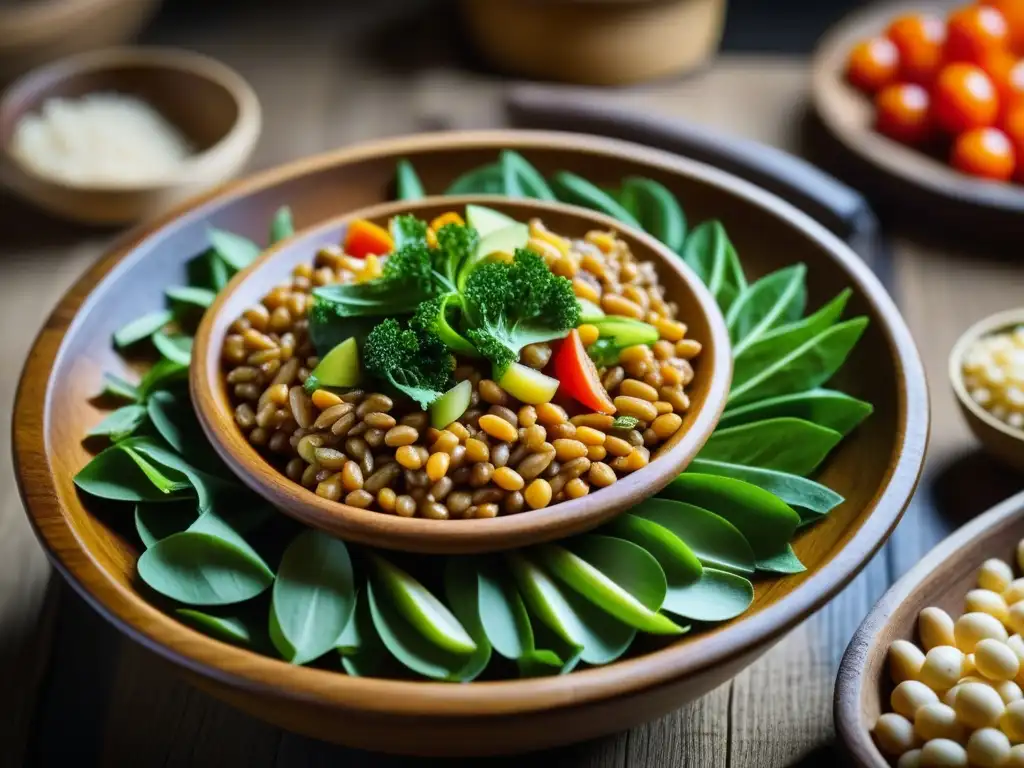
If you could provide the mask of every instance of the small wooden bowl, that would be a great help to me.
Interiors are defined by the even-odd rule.
[[[121,45],[131,40],[160,4],[160,0],[49,0],[45,2],[24,2],[0,8],[0,84],[35,68],[66,56],[115,45]]]
[[[13,190],[43,208],[62,217],[90,224],[124,224],[144,219],[235,175],[249,158],[261,129],[261,110],[254,91],[237,73],[215,60],[191,52],[157,48],[125,48],[99,51],[68,58],[30,73],[11,86],[0,99],[0,179]],[[71,98],[98,91],[110,91],[137,96],[155,107],[183,132],[197,150],[172,177],[152,185],[80,186],[37,175],[14,157],[9,147],[17,125],[24,115],[37,111],[46,100],[57,97]]]
[[[988,317],[971,326],[958,340],[951,351],[948,363],[949,378],[961,410],[972,432],[988,452],[1003,462],[1020,471],[1024,471],[1024,431],[1011,427],[988,412],[971,398],[964,383],[961,363],[972,344],[981,337],[1024,324],[1024,309],[1016,309],[998,313]]]
[[[510,73],[535,78],[589,85],[622,85],[692,70],[706,63],[717,53],[725,18],[726,0],[462,0],[463,17],[481,55],[495,66]]]
[[[1024,536],[1024,493],[1020,493],[990,509],[944,539],[887,591],[872,609],[851,640],[840,665],[834,697],[834,719],[838,734],[854,764],[863,768],[890,768],[891,764],[876,747],[871,732],[880,714],[891,710],[889,700],[893,687],[888,674],[887,652],[892,642],[901,639],[917,642],[917,618],[921,610],[932,605],[942,608],[955,618],[963,613],[965,594],[977,586],[976,570],[987,558],[997,557],[1015,566],[1017,542]]]
[[[561,204],[483,196],[390,203],[350,213],[303,232],[266,252],[259,260],[234,278],[208,310],[196,335],[190,381],[193,401],[205,433],[234,473],[283,512],[342,539],[386,549],[451,554],[505,550],[563,538],[593,528],[656,493],[682,472],[710,436],[722,412],[731,383],[732,360],[727,328],[713,296],[682,260],[654,238],[591,211]],[[583,498],[566,501],[542,509],[485,520],[436,520],[400,517],[327,500],[287,478],[249,443],[234,421],[234,410],[223,374],[221,351],[230,325],[274,287],[289,278],[295,265],[312,262],[318,248],[342,242],[349,221],[364,217],[385,225],[391,216],[408,212],[428,221],[450,210],[462,210],[467,203],[482,203],[523,221],[540,216],[552,230],[576,238],[593,229],[614,230],[628,243],[638,260],[654,262],[667,295],[680,306],[680,320],[688,326],[688,337],[698,340],[704,348],[695,362],[695,379],[687,389],[691,404],[677,433],[658,450],[649,466]]]
[[[928,394],[922,364],[906,324],[876,276],[848,246],[782,199],[711,166],[630,143],[577,134],[507,131],[447,132],[363,144],[277,168],[208,195],[124,237],[69,290],[40,332],[26,363],[13,412],[14,467],[27,514],[57,570],[100,613],[130,637],[175,664],[192,683],[251,714],[297,732],[366,749],[434,756],[499,754],[540,749],[619,731],[677,709],[732,678],[849,583],[887,538],[910,499],[921,471],[929,425]],[[209,225],[261,239],[277,207],[290,204],[300,228],[389,199],[398,158],[409,158],[429,191],[444,190],[461,172],[494,161],[502,147],[517,150],[546,174],[565,169],[607,186],[634,175],[657,179],[681,199],[690,221],[722,220],[751,280],[798,261],[807,264],[809,306],[817,307],[850,287],[849,315],[867,314],[871,321],[856,349],[830,385],[874,404],[876,411],[837,448],[817,478],[847,498],[826,519],[801,531],[793,545],[807,572],[756,582],[754,604],[739,618],[669,643],[640,647],[616,663],[559,677],[457,684],[348,677],[333,671],[291,665],[237,648],[197,632],[156,607],[135,573],[140,548],[131,529],[131,511],[100,510],[77,492],[72,478],[92,457],[80,438],[106,415],[94,402],[104,370],[130,378],[135,375],[110,344],[111,333],[128,321],[165,304],[164,288],[186,281],[189,261],[207,246]]]

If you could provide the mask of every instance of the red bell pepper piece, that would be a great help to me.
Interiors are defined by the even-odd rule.
[[[357,258],[364,258],[370,254],[379,255],[390,253],[394,248],[394,240],[388,231],[370,221],[362,219],[357,219],[349,224],[344,241],[343,248],[347,255]]]
[[[553,355],[554,376],[559,380],[559,389],[593,411],[602,413],[613,414],[616,409],[606,390],[601,383],[597,369],[587,353],[581,341],[577,329],[573,329],[559,344]]]

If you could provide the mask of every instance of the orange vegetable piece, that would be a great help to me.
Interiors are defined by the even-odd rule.
[[[898,17],[892,21],[885,35],[896,46],[900,60],[899,75],[901,80],[928,85],[932,81],[941,66],[943,49],[946,37],[946,27],[942,19],[937,16],[929,14],[912,14]]]
[[[1002,120],[1002,127],[1004,132],[1008,137],[1015,150],[1016,157],[1020,159],[1015,174],[1018,181],[1024,181],[1024,101],[1014,105],[1007,111]]]
[[[940,128],[952,134],[958,134],[973,128],[992,126],[998,117],[999,101],[996,88],[989,76],[979,66],[963,63],[949,64],[941,70],[934,86],[932,96],[932,112],[935,124]]]
[[[920,143],[927,138],[931,130],[930,111],[930,100],[927,90],[920,85],[907,83],[897,83],[884,88],[876,97],[876,129],[881,133],[900,142],[911,144]]]
[[[985,0],[980,4],[997,9],[1003,16],[1009,31],[1009,48],[1018,55],[1024,55],[1024,0]]]
[[[992,80],[998,92],[1001,107],[1004,112],[1024,95],[1024,62],[1006,50],[994,50],[985,55],[981,65]]]
[[[850,83],[859,89],[868,93],[874,93],[895,80],[898,70],[899,58],[896,46],[886,38],[879,37],[861,41],[851,50],[847,65],[847,77]]]
[[[559,342],[553,353],[552,360],[555,377],[559,382],[559,391],[566,394],[593,411],[609,414],[615,413],[615,406],[601,382],[598,370],[584,348],[577,330],[573,328],[567,337]]]
[[[443,214],[435,218],[430,224],[430,229],[434,230],[435,232],[448,224],[453,224],[464,225],[465,223],[462,217],[457,212],[451,211]]]
[[[982,178],[1004,181],[1009,180],[1014,173],[1016,164],[1015,150],[1008,136],[997,128],[985,127],[968,130],[956,138],[950,160],[952,166],[965,173]]]
[[[394,241],[390,234],[387,230],[372,222],[364,219],[358,219],[351,222],[348,227],[343,245],[344,253],[357,258],[364,258],[370,254],[379,255],[390,253],[394,248]]]
[[[1008,24],[999,9],[986,5],[970,5],[962,8],[950,14],[947,25],[947,36],[945,48],[945,58],[947,62],[960,62],[981,63],[989,51],[1008,48],[1010,33]]]

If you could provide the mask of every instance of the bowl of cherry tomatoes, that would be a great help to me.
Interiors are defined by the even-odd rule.
[[[814,103],[825,125],[850,148],[890,172],[949,197],[1024,212],[1024,0],[983,0],[966,4],[936,2],[929,8],[888,4],[867,9],[845,21],[823,40],[815,58]]]

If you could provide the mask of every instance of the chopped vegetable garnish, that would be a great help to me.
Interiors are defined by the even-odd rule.
[[[553,357],[554,369],[562,390],[580,403],[600,413],[613,414],[616,409],[607,392],[601,383],[596,367],[584,349],[577,332],[574,328],[560,343]]]
[[[357,219],[349,224],[343,246],[346,254],[358,258],[364,258],[369,254],[382,255],[391,252],[395,245],[394,240],[387,230],[372,222],[362,219]]]

